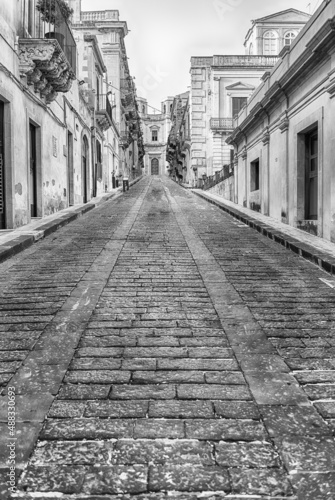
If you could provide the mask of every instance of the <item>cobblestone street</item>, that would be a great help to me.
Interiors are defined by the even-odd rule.
[[[105,203],[0,266],[0,379],[2,386],[0,414],[1,470],[0,491],[6,499],[8,447],[7,386],[16,388],[16,448],[18,492],[10,498],[39,499],[143,500],[252,499],[335,500],[335,291],[323,279],[334,284],[334,278],[166,178],[146,177],[117,199]]]

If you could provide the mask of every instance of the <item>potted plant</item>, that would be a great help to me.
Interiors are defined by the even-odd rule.
[[[69,7],[69,6],[65,0],[37,0],[36,7],[37,11],[41,12],[41,19],[45,22],[56,26],[60,24],[63,20],[68,21],[73,13],[73,9]]]

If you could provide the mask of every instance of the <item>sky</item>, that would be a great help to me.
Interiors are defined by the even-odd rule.
[[[131,75],[135,77],[138,95],[147,99],[150,105],[159,110],[161,102],[168,97],[187,91],[190,84],[190,56],[209,56],[227,54],[244,54],[244,38],[251,25],[251,20],[290,8],[313,13],[322,0],[150,0],[82,0],[82,10],[120,10],[120,20],[126,21],[130,31],[125,40]]]

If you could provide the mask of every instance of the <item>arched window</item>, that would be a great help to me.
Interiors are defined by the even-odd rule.
[[[145,105],[142,105],[142,111],[144,115],[145,113]]]
[[[290,46],[295,38],[296,38],[297,34],[293,32],[289,32],[285,34],[284,38],[284,42],[285,46]]]
[[[153,128],[151,132],[152,134],[152,142],[158,142],[158,135],[159,129],[154,128],[154,130]]]
[[[254,51],[253,44],[251,43],[249,47],[249,55],[253,55]]]
[[[266,55],[278,55],[278,35],[276,32],[272,31],[268,31],[264,33],[263,38],[263,54]]]

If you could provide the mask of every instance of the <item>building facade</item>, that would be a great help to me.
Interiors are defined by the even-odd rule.
[[[279,62],[273,70],[265,75],[262,84],[253,95],[235,121],[235,130],[227,141],[235,147],[235,202],[331,241],[335,243],[335,172],[334,168],[335,146],[335,35],[334,27],[335,17],[335,5],[333,1],[325,0],[291,45],[287,45],[282,51]]]
[[[161,103],[161,113],[150,113],[148,112],[150,108],[146,99],[142,98],[137,98],[139,112],[142,124],[144,149],[145,153],[143,160],[144,166],[144,171],[146,175],[168,175],[168,164],[166,160],[166,148],[171,125],[170,115],[174,98],[168,98]]]
[[[97,35],[87,24],[86,30],[76,29],[65,16],[63,6],[75,7],[76,22],[81,26],[83,14],[80,9],[80,2],[58,0],[50,3],[46,0],[19,0],[14,2],[2,2],[0,17],[0,48],[1,52],[0,75],[0,230],[10,229],[27,224],[34,218],[40,218],[75,204],[88,202],[92,197],[110,190],[113,183],[113,171],[127,174],[131,164],[129,157],[138,159],[138,145],[133,143],[123,150],[120,144],[122,117],[118,120],[118,99],[109,86],[109,68]],[[141,172],[139,161],[132,171],[133,177]],[[127,122],[133,124],[137,130],[138,114]],[[135,103],[135,94],[130,100]]]
[[[278,53],[287,33],[298,34],[310,16],[292,9],[254,21],[245,43],[248,54],[244,55],[225,55],[209,57],[191,57],[191,93],[190,97],[191,119],[191,162],[193,174],[193,183],[222,169],[224,165],[232,163],[233,153],[231,146],[227,145],[226,140],[233,130],[233,119],[245,105],[248,99],[259,85],[264,73],[272,69],[278,60]],[[278,33],[276,49],[270,51],[266,49],[267,33]]]
[[[193,181],[190,175],[191,157],[190,119],[190,92],[186,92],[176,96],[173,101],[171,112],[171,121],[172,125],[168,140],[167,149],[167,160],[169,163],[169,173],[171,177],[186,184],[190,184]]]

